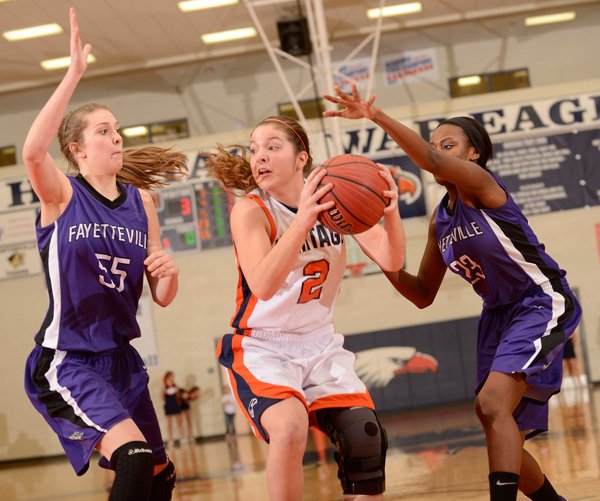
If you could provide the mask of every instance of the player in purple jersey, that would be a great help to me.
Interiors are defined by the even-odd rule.
[[[116,471],[109,500],[170,500],[175,481],[175,469],[166,454],[157,418],[148,390],[148,374],[140,356],[128,342],[141,334],[135,316],[145,273],[154,301],[164,307],[172,302],[178,290],[178,266],[162,248],[155,205],[147,189],[158,187],[186,171],[186,155],[159,148],[146,148],[124,152],[118,122],[104,105],[85,105],[64,116],[67,105],[86,69],[91,46],[81,44],[75,11],[71,8],[71,62],[68,71],[31,126],[23,148],[23,159],[32,186],[40,200],[40,211],[36,226],[38,245],[44,266],[49,296],[48,312],[35,338],[36,344],[27,361],[25,387],[30,400],[56,433],[77,474],[85,474],[94,449],[102,454],[101,464]],[[47,150],[57,132],[61,150],[78,176],[69,178],[59,170]]]
[[[385,486],[386,435],[377,418],[367,388],[354,371],[354,355],[343,348],[343,336],[334,330],[333,313],[345,266],[345,244],[342,236],[325,229],[317,220],[318,214],[333,203],[318,203],[332,185],[319,186],[326,170],[321,167],[313,169],[308,136],[299,122],[285,116],[264,118],[252,131],[248,157],[233,155],[222,147],[209,157],[209,168],[225,188],[245,195],[235,205],[231,214],[231,226],[239,272],[237,308],[231,321],[236,333],[224,335],[217,349],[220,363],[227,369],[230,385],[243,413],[258,437],[268,442],[267,477],[269,498],[273,500],[299,500],[303,498],[303,459],[310,425],[317,426],[328,434],[337,448],[338,474],[346,499],[381,499]],[[390,200],[384,212],[383,223],[353,237],[381,267],[393,271],[403,266],[404,233],[397,207],[398,190],[389,171],[382,166],[380,174],[387,182],[390,189],[383,192]],[[307,243],[312,235],[320,235],[311,245]]]
[[[563,346],[580,321],[581,309],[565,278],[565,273],[546,252],[502,182],[485,167],[492,156],[492,143],[484,127],[468,116],[444,120],[432,133],[429,143],[373,105],[375,97],[363,100],[354,84],[351,96],[336,88],[336,95],[324,97],[343,108],[323,114],[351,119],[368,118],[385,130],[419,167],[429,172],[447,191],[431,219],[427,244],[416,277],[403,270],[385,274],[399,292],[420,308],[428,307],[436,296],[447,268],[466,279],[483,299],[483,308],[478,329],[478,367],[475,408],[486,435],[489,465],[490,498],[494,501],[516,500],[518,488],[534,501],[557,501],[561,500],[536,461],[523,447],[525,439],[548,429],[548,399],[561,389]]]

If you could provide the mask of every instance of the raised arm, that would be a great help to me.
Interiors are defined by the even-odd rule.
[[[391,284],[405,297],[420,308],[424,308],[430,305],[435,298],[440,287],[447,268],[442,258],[438,248],[435,227],[435,211],[430,223],[427,244],[423,254],[417,275],[413,275],[403,270],[391,272],[384,272]]]
[[[48,101],[35,119],[27,135],[23,148],[23,159],[32,187],[41,201],[42,225],[48,224],[58,217],[64,206],[71,199],[71,187],[66,177],[57,167],[48,152],[50,146],[57,133],[60,124],[70,100],[76,87],[87,67],[87,57],[91,50],[89,43],[82,50],[75,10],[70,8],[70,24],[71,28],[70,49],[71,61],[68,71]]]
[[[489,173],[474,162],[463,160],[435,148],[414,131],[392,118],[380,109],[374,106],[375,96],[371,96],[368,100],[362,99],[355,84],[352,85],[352,95],[344,93],[339,87],[335,86],[336,96],[325,95],[324,98],[343,107],[341,109],[324,111],[323,115],[329,117],[341,117],[349,119],[355,119],[366,118],[371,120],[382,128],[406,153],[418,167],[456,186],[461,192],[471,194],[477,198],[485,197],[490,188],[497,189],[498,185]]]

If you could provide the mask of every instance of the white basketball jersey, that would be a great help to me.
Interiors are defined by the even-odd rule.
[[[256,297],[249,288],[238,261],[239,277],[236,304],[236,310],[231,323],[235,333],[250,335],[252,329],[267,331],[293,333],[306,333],[330,329],[333,333],[333,315],[334,307],[344,273],[346,257],[345,244],[342,235],[331,231],[318,222],[310,231],[293,267],[278,292],[268,300],[264,301]],[[271,224],[271,239],[273,246],[288,228],[296,213],[258,188],[247,195],[255,200],[264,210]]]

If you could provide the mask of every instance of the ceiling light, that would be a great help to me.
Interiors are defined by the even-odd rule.
[[[206,44],[218,43],[223,42],[247,38],[255,37],[257,34],[255,29],[251,27],[246,27],[248,28],[244,28],[226,31],[211,33],[202,35],[202,41]]]
[[[471,86],[480,84],[482,80],[480,75],[473,75],[471,76],[459,77],[457,80],[457,85],[461,87]]]
[[[7,31],[3,33],[4,38],[9,41],[17,41],[34,38],[52,35],[62,33],[63,31],[62,27],[56,23],[48,24],[15,30]]]
[[[193,11],[213,8],[237,4],[239,0],[187,0],[178,2],[179,9],[183,12],[189,12]]]
[[[387,6],[382,8],[375,8],[367,10],[367,16],[369,19],[373,19],[381,17],[386,17],[402,15],[414,13],[422,11],[422,6],[421,2],[413,2],[409,3]]]
[[[42,61],[40,64],[45,70],[51,70],[63,68],[70,66],[70,56],[64,57]],[[93,63],[97,60],[91,53],[88,55],[87,62],[88,64]]]
[[[121,134],[127,137],[136,137],[147,136],[148,134],[148,129],[146,126],[140,125],[142,126],[135,126],[124,128],[121,130]]]
[[[564,12],[555,14],[545,15],[530,17],[525,18],[525,26],[533,26],[553,23],[570,21],[574,20],[576,16],[576,12]]]

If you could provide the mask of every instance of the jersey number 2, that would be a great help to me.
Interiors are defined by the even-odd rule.
[[[116,290],[120,292],[124,290],[125,281],[127,274],[127,272],[119,268],[120,263],[126,265],[130,263],[131,259],[127,258],[114,257],[109,255],[96,253],[100,270],[105,273],[98,275],[100,284],[101,284],[109,288],[116,288]],[[107,261],[107,267],[110,262],[110,272],[113,278],[109,278],[109,271],[102,261]],[[114,279],[118,277],[118,285],[115,284]]]
[[[322,286],[329,272],[329,263],[325,259],[308,263],[303,269],[303,274],[308,277],[303,283],[298,303],[305,303],[320,298],[322,290]]]

